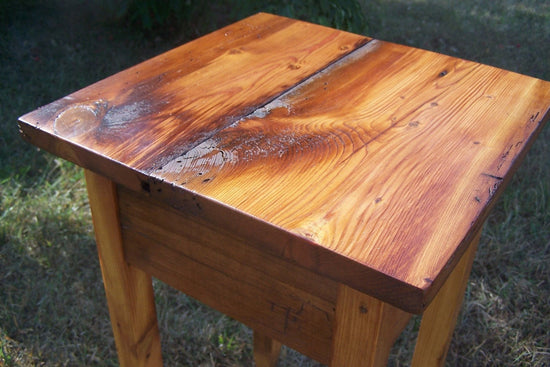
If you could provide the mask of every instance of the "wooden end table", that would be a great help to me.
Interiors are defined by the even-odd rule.
[[[85,168],[89,196],[107,299],[121,366],[162,365],[151,278],[153,276],[254,329],[254,355],[257,366],[274,366],[282,343],[329,366],[377,366],[386,364],[391,346],[414,313],[423,315],[412,365],[417,366],[443,365],[471,267],[482,225],[494,203],[550,114],[550,83],[484,65],[290,19],[261,13],[205,36],[110,77],[19,118],[22,136],[33,144]]]

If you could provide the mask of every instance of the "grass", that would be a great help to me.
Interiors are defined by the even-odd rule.
[[[16,121],[18,116],[131,65],[260,9],[255,4],[241,10],[237,1],[214,5],[197,13],[182,30],[144,35],[103,12],[102,1],[0,1],[0,125],[0,366],[117,365],[95,248],[82,173],[79,169],[25,143],[18,136]],[[447,366],[549,366],[550,359],[550,130],[546,127],[491,215],[485,228],[467,292],[464,307],[449,352]],[[550,80],[550,4],[545,1],[512,1],[379,1],[365,1],[363,7],[369,35],[382,39],[429,49],[485,63]],[[251,365],[251,332],[247,328],[162,284],[154,283],[166,365],[199,366],[230,366]],[[418,318],[409,325],[392,352],[392,366],[405,366],[410,357],[418,323]],[[286,348],[280,366],[316,366],[313,362]],[[312,9],[312,21],[322,19]],[[276,11],[275,3],[269,3],[270,11]],[[303,8],[297,16],[307,18]],[[298,10],[286,7],[281,12]]]

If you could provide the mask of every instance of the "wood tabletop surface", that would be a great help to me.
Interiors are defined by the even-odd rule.
[[[421,312],[434,296],[482,224],[498,196],[550,115],[550,83],[485,65],[268,14],[260,13],[179,47],[101,81],[19,118],[22,136],[36,146],[107,177],[124,186],[193,213],[218,226],[256,239],[255,244],[271,253],[409,311]]]

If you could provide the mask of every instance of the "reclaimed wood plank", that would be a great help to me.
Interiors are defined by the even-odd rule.
[[[33,143],[85,167],[95,168],[94,156],[89,155],[88,150],[138,170],[148,172],[192,148],[303,80],[367,42],[369,38],[287,18],[260,13],[195,40],[112,76],[21,118],[27,123],[22,128],[25,134]],[[77,150],[80,154],[66,154],[67,149]]]
[[[254,241],[254,246],[399,307],[415,314],[425,309],[449,275],[529,147],[549,117],[550,83],[467,61],[261,13],[118,74],[21,118],[22,135],[38,146],[102,174],[123,185],[179,207],[191,208],[201,203],[196,216]]]

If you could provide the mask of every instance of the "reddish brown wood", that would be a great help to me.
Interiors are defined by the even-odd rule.
[[[548,82],[459,59],[384,42],[268,14],[258,14],[104,80],[21,118],[21,132],[30,142],[125,185],[178,207],[194,210],[196,217],[251,240],[252,246],[411,312],[422,313],[445,281],[538,132],[549,117],[550,86]]]

